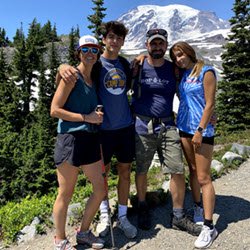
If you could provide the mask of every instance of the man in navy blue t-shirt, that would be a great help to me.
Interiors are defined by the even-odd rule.
[[[164,174],[171,174],[170,190],[172,197],[173,205],[172,228],[184,230],[194,235],[200,235],[201,227],[196,225],[188,219],[183,210],[183,205],[185,193],[185,180],[184,175],[185,171],[182,156],[181,141],[174,122],[173,109],[173,100],[176,89],[176,80],[174,76],[174,71],[172,63],[164,59],[164,55],[167,49],[168,43],[167,39],[168,37],[167,31],[163,29],[152,29],[147,32],[145,44],[149,55],[143,62],[141,78],[137,77],[133,88],[134,92],[133,97],[132,107],[135,118],[136,164],[136,184],[139,202],[138,219],[138,227],[148,230],[151,226],[151,221],[146,200],[147,180],[147,173],[155,153],[157,150]]]

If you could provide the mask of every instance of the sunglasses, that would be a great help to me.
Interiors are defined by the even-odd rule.
[[[158,34],[164,36],[166,39],[168,36],[168,34],[166,30],[162,29],[152,29],[154,30],[149,30],[147,33],[147,38],[149,38],[153,35]]]
[[[98,48],[94,48],[93,46],[93,48],[83,47],[82,46],[81,51],[83,54],[87,54],[90,50],[93,54],[97,55],[95,54],[98,54],[99,50]]]

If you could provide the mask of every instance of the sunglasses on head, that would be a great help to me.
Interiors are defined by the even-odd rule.
[[[82,47],[81,50],[82,53],[85,54],[86,54],[90,51],[94,54],[96,55],[97,53],[98,55],[99,49],[94,47],[90,48],[86,47]]]
[[[148,38],[152,36],[153,35],[158,34],[163,36],[167,38],[168,36],[168,34],[166,30],[162,29],[152,29],[154,30],[150,30],[147,32],[147,36]]]

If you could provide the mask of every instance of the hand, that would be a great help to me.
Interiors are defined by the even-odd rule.
[[[200,147],[201,147],[202,141],[202,133],[201,133],[198,131],[196,131],[192,139],[192,143],[195,147],[196,149]]]
[[[88,115],[85,115],[85,121],[91,123],[97,124],[98,125],[103,122],[103,117],[104,113],[100,111],[94,111]]]
[[[213,113],[210,119],[210,122],[213,128],[216,124],[218,119],[219,119],[216,113]]]
[[[71,66],[67,65],[61,65],[60,68],[59,72],[61,76],[65,83],[75,83],[79,77],[78,78],[77,72],[78,74],[78,70]]]
[[[142,54],[138,56],[132,61],[131,60],[130,67],[133,68],[134,68],[136,64],[136,63],[140,62],[138,63],[142,65],[145,59],[146,57],[147,59],[147,55],[143,54]]]

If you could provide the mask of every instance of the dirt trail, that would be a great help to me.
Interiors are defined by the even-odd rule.
[[[211,249],[250,250],[250,158],[248,161],[244,162],[237,171],[233,170],[215,181],[214,185],[216,193],[216,203],[214,217],[214,222],[219,233],[218,237],[210,248]],[[177,231],[170,228],[171,199],[169,198],[166,204],[151,209],[153,221],[153,225],[152,229],[148,231],[138,230],[138,235],[136,239],[128,240],[119,229],[114,228],[114,234],[116,247],[120,249],[146,250],[163,249],[194,249],[194,242],[196,237],[190,235],[185,232]],[[17,246],[10,247],[10,249],[17,250],[42,250],[53,250],[53,237],[55,234],[54,230],[49,230],[46,235],[38,235],[33,241],[26,243],[22,243]],[[69,239],[75,246],[77,250],[92,249],[85,246],[80,246],[76,245],[74,227],[67,227],[67,234]],[[184,205],[188,213],[192,213],[190,209],[192,204],[192,199],[190,191],[187,191]],[[110,236],[104,238],[106,242],[106,249],[111,249],[111,241]],[[129,218],[134,225],[137,225],[137,218],[134,212]]]

